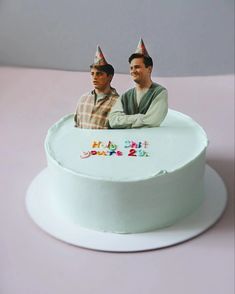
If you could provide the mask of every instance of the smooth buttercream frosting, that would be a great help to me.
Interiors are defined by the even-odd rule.
[[[155,128],[128,129],[118,130],[101,130],[79,129],[74,127],[72,115],[66,116],[51,127],[48,132],[45,143],[50,179],[50,203],[63,218],[89,229],[119,233],[132,233],[143,232],[162,228],[170,225],[196,210],[204,199],[204,174],[206,149],[208,142],[205,132],[192,118],[170,109],[161,127]],[[138,156],[128,156],[131,145]],[[103,155],[97,155],[98,152],[107,152]],[[115,152],[108,156],[110,150]]]

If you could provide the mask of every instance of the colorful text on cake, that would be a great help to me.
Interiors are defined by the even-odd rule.
[[[111,141],[105,142],[94,140],[91,144],[91,146],[92,150],[84,152],[79,156],[83,159],[92,156],[116,156],[120,157],[120,156],[139,157],[149,157],[149,155],[145,150],[148,146],[148,145],[147,141],[138,141],[128,140],[124,141],[124,151],[122,151],[118,149],[118,145]]]

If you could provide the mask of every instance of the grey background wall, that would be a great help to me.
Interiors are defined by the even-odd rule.
[[[143,38],[150,54],[154,60],[154,75],[165,76],[180,76],[229,74],[234,72],[234,0],[171,0],[138,0],[134,1],[122,0],[117,1],[107,0],[92,1],[84,0],[0,0],[0,65],[11,66],[20,66],[59,69],[82,71],[87,71],[92,62],[97,43],[101,46],[107,60],[113,64],[118,73],[128,73],[128,65],[127,60],[129,56],[136,48],[139,38]]]

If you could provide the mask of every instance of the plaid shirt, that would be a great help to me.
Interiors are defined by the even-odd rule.
[[[118,94],[114,88],[111,88],[111,92],[102,98],[96,101],[96,95],[94,90],[91,92],[83,95],[79,100],[74,118],[75,124],[76,127],[92,129],[109,129],[108,119],[107,117],[112,107],[118,98]]]

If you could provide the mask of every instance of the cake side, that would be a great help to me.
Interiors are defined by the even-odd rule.
[[[203,183],[205,159],[205,152],[203,152],[192,162],[188,165],[174,173],[166,173],[146,180],[131,182],[115,182],[98,180],[82,177],[68,173],[52,164],[48,164],[51,182],[51,198],[53,207],[58,210],[59,214],[71,221],[90,229],[120,233],[132,233],[148,231],[162,228],[172,224],[194,211],[200,204],[204,196]]]

